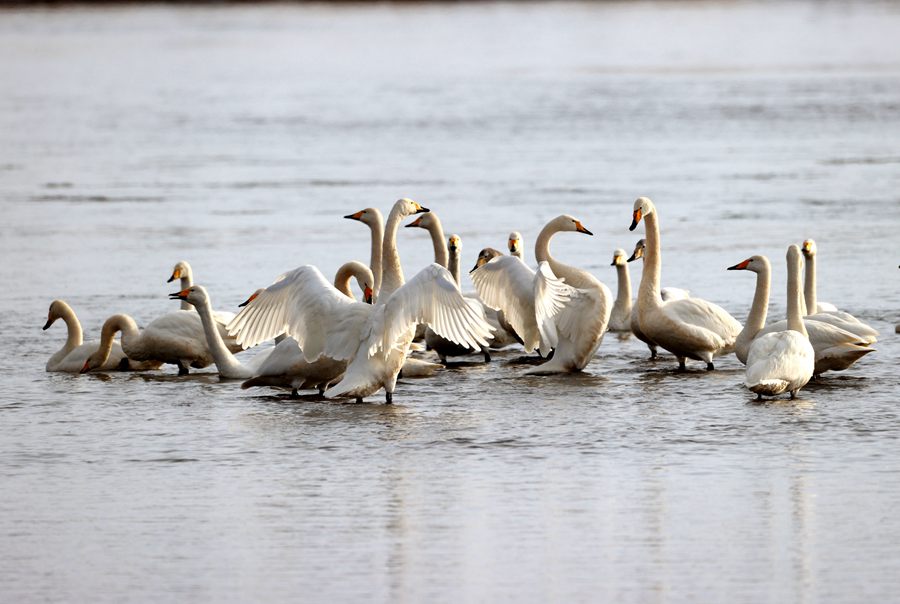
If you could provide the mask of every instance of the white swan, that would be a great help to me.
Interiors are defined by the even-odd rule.
[[[63,347],[51,356],[46,365],[45,369],[49,372],[56,372],[79,373],[88,357],[99,349],[100,341],[83,342],[83,333],[81,325],[73,309],[64,300],[53,300],[50,305],[48,313],[48,318],[42,329],[47,330],[56,320],[61,319],[65,322],[67,329],[67,339]],[[141,363],[129,360],[126,356],[118,342],[113,342],[109,356],[100,368],[106,371],[125,370],[143,370],[157,368],[160,363]]]
[[[508,249],[511,255],[524,261],[523,244],[522,236],[518,231],[514,231],[509,234],[508,241]]]
[[[230,352],[235,353],[241,352],[242,349],[227,332],[226,325],[235,318],[235,313],[227,311],[220,311],[212,310],[212,316],[216,326],[226,346]],[[194,283],[191,265],[187,261],[183,260],[175,264],[171,275],[167,280],[167,284],[179,279],[181,290],[187,289]],[[191,311],[195,310],[194,306],[184,300],[181,300],[179,309]]]
[[[433,246],[435,262],[445,268],[449,268],[449,254],[442,224],[435,212],[427,212],[419,215],[415,220],[410,223],[405,225],[406,228],[420,228],[424,229],[429,233]]]
[[[310,361],[324,355],[337,360],[349,360],[344,378],[324,393],[326,397],[345,396],[354,397],[359,401],[384,387],[387,403],[391,403],[398,373],[402,368],[417,322],[427,323],[439,334],[460,344],[475,347],[486,345],[492,329],[467,304],[448,271],[436,264],[429,265],[405,285],[396,245],[396,236],[401,220],[407,216],[428,210],[412,200],[400,199],[394,205],[386,223],[382,254],[383,272],[381,290],[376,306],[352,302],[332,287],[315,267],[304,266],[285,274],[258,296],[239,313],[229,329],[244,345],[253,345],[284,331],[296,339]]]
[[[762,400],[763,395],[774,396],[788,391],[792,400],[798,392],[813,376],[815,354],[802,319],[800,277],[801,254],[797,245],[790,245],[786,256],[788,272],[787,289],[787,329],[757,337],[751,344],[748,353],[744,384]]]
[[[336,360],[323,356],[312,362],[307,360],[296,340],[291,337],[284,337],[275,347],[268,356],[259,366],[251,378],[242,383],[242,389],[258,386],[280,387],[291,388],[293,397],[298,394],[298,389],[317,388],[322,394],[327,386],[340,378],[346,369],[347,362]],[[341,266],[336,273],[334,282],[335,288],[350,299],[356,300],[350,288],[350,280],[355,278],[363,294],[363,301],[371,305],[373,298],[372,287],[374,283],[374,277],[369,267],[357,261],[350,261]],[[259,289],[241,307],[245,306],[265,290]],[[410,373],[415,374],[419,367],[411,368]]]
[[[123,350],[129,359],[137,361],[152,361],[178,365],[180,375],[185,375],[189,372],[188,367],[203,368],[213,363],[213,357],[208,347],[200,316],[197,312],[180,310],[168,313],[154,320],[144,329],[140,331],[133,317],[125,314],[113,315],[106,320],[101,331],[101,341],[99,349],[85,360],[82,373],[102,367],[109,356],[116,331],[122,331],[121,344]]]
[[[611,265],[615,267],[617,272],[617,295],[609,318],[609,331],[622,332],[631,331],[631,319],[633,303],[630,277],[627,263],[626,252],[622,249],[615,249]]]
[[[383,270],[382,254],[383,250],[384,223],[382,214],[378,209],[369,207],[349,215],[343,217],[349,219],[356,220],[370,227],[371,236],[370,268],[374,276],[375,282],[373,289],[375,299],[377,299],[381,289]]]
[[[721,307],[705,300],[694,297],[663,302],[659,290],[661,259],[659,228],[655,207],[647,197],[640,197],[634,202],[633,220],[629,230],[634,230],[643,218],[646,225],[646,249],[638,297],[639,329],[653,342],[674,354],[678,359],[680,369],[685,369],[686,358],[704,361],[709,371],[714,369],[713,358],[732,352],[735,340],[741,329],[740,324]]]
[[[540,263],[538,272],[529,269],[518,257],[500,255],[476,268],[472,274],[472,279],[485,304],[503,311],[505,317],[522,340],[527,353],[538,348],[544,357],[553,349],[553,358],[547,362],[528,371],[528,373],[564,373],[582,370],[593,356],[600,344],[608,322],[612,304],[610,291],[589,273],[560,263],[549,254],[549,241],[555,233],[566,231],[592,234],[577,220],[565,214],[550,221],[542,230],[536,242],[535,254]]]
[[[804,318],[804,323],[808,338],[815,352],[815,363],[813,372],[816,377],[827,371],[839,371],[849,367],[863,356],[873,351],[856,335],[828,324]],[[761,335],[788,330],[788,322],[784,320],[773,323],[765,327],[769,297],[771,268],[768,259],[764,256],[756,255],[728,268],[728,270],[748,270],[757,274],[753,301],[746,322],[735,343],[735,356],[746,365],[751,343]]]
[[[825,322],[855,334],[870,344],[877,342],[878,331],[848,313],[840,311],[832,304],[818,302],[817,297],[816,270],[816,261],[817,247],[814,240],[808,239],[804,241],[801,249],[806,260],[804,288],[805,312],[810,319]]]

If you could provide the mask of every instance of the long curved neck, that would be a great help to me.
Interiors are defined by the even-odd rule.
[[[661,257],[659,228],[656,210],[645,215],[645,246],[643,256],[643,265],[638,297],[642,306],[659,306],[661,302],[660,289]]]
[[[812,255],[806,258],[805,266],[804,295],[805,309],[802,309],[804,315],[809,314],[815,314],[817,311],[816,275],[815,255]]]
[[[455,252],[449,253],[447,269],[448,268],[457,286],[461,287],[460,266],[460,258],[458,252],[454,251]]]
[[[629,269],[626,263],[616,265],[618,287],[617,288],[617,295],[613,311],[619,313],[630,313],[632,304],[632,292]]]
[[[796,331],[808,338],[808,334],[803,321],[801,310],[801,295],[802,295],[800,283],[800,261],[799,257],[795,258],[788,257],[787,303],[787,329]]]
[[[567,284],[576,288],[600,287],[599,281],[588,272],[570,265],[565,264],[555,259],[551,254],[549,248],[551,239],[559,230],[551,220],[540,232],[535,243],[535,257],[538,262],[547,261],[556,276],[564,279]]]
[[[373,224],[369,224],[371,231],[371,241],[370,268],[373,272],[374,280],[373,291],[376,296],[380,291],[383,278],[383,263],[384,229],[384,221],[380,212],[376,212]]]
[[[433,246],[435,262],[445,268],[449,268],[449,254],[447,244],[441,222],[437,216],[432,213],[432,219],[427,229],[431,236]]]
[[[247,368],[242,365],[226,347],[213,318],[211,305],[208,299],[195,307],[200,316],[208,347],[221,376],[228,378],[240,378],[249,377]]]
[[[348,265],[342,265],[339,269],[335,276],[334,284],[335,288],[343,294],[352,299],[355,299],[351,289],[351,281],[353,274]]]
[[[122,335],[122,344],[124,348],[133,343],[141,337],[138,327],[133,318],[125,314],[117,314],[108,318],[103,325],[101,331],[101,339],[98,351],[101,357],[100,365],[106,362],[111,351],[116,333],[121,331]]]
[[[405,281],[396,242],[398,229],[403,218],[400,205],[395,205],[391,211],[386,222],[382,250],[382,260],[383,264],[381,288],[377,302],[382,303],[386,301],[394,291],[403,285]]]
[[[735,342],[735,352],[741,362],[745,362],[750,345],[757,335],[764,328],[767,315],[768,305],[770,294],[771,270],[769,263],[765,263],[763,269],[758,272],[753,300],[750,310],[745,323]]]
[[[192,270],[188,265],[182,272],[180,279],[180,286],[182,291],[185,289],[189,288],[193,285]],[[193,310],[195,307],[185,300],[181,300],[180,305],[180,310]]]
[[[73,350],[83,343],[83,332],[80,322],[72,309],[68,304],[62,303],[58,303],[61,308],[58,312],[60,318],[65,322],[67,329],[67,339],[64,348],[67,351]]]

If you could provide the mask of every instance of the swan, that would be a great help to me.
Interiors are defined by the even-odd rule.
[[[386,222],[382,253],[383,273],[380,293],[375,306],[352,302],[332,287],[314,266],[304,266],[284,274],[243,309],[229,326],[229,332],[236,335],[239,342],[250,347],[284,330],[297,340],[309,361],[323,356],[349,361],[344,378],[324,392],[326,397],[349,396],[360,400],[384,388],[386,403],[392,403],[397,378],[407,354],[417,322],[427,323],[439,334],[458,343],[476,348],[487,344],[492,329],[466,302],[447,269],[435,264],[426,267],[409,282],[405,282],[396,245],[397,231],[404,217],[429,211],[412,200],[404,198],[396,201]]]
[[[384,224],[383,216],[378,209],[369,207],[349,215],[344,216],[344,218],[358,221],[370,227],[371,235],[370,267],[374,276],[375,282],[373,286],[373,292],[376,300],[380,292],[382,283],[383,267],[382,260],[383,246]]]
[[[523,244],[522,236],[518,231],[514,231],[509,234],[508,241],[508,249],[511,255],[524,261]]]
[[[321,395],[330,383],[337,381],[346,369],[347,363],[323,356],[312,362],[307,360],[296,340],[291,337],[284,337],[260,364],[253,375],[241,385],[242,389],[258,386],[267,386],[291,388],[293,396],[297,396],[299,389],[318,388]],[[336,273],[334,283],[335,288],[350,299],[356,300],[350,288],[350,281],[355,278],[360,288],[364,292],[363,301],[371,305],[373,299],[372,286],[374,282],[374,277],[369,267],[357,261],[350,261],[341,266]],[[259,288],[241,307],[245,306],[265,290]],[[419,367],[411,368],[410,373],[415,374]]]
[[[651,200],[642,196],[634,202],[633,219],[630,230],[634,230],[642,219],[646,222],[646,246],[644,262],[638,296],[638,315],[640,329],[646,337],[659,346],[673,353],[678,359],[680,369],[685,370],[687,358],[704,361],[709,371],[714,369],[713,358],[733,351],[735,340],[741,329],[740,324],[722,308],[708,301],[693,297],[663,302],[659,289],[661,258],[659,227],[655,207]]]
[[[447,357],[465,356],[480,351],[486,364],[491,361],[488,347],[482,347],[478,350],[460,345],[439,335],[429,328],[425,332],[425,340],[427,345],[437,353],[442,363],[447,364]],[[458,288],[460,285],[460,263],[461,241],[458,235],[454,234],[450,236],[447,248],[448,252],[448,267],[450,273]],[[465,297],[467,304],[484,319],[485,317],[484,306],[477,298]],[[430,212],[421,216],[430,216]]]
[[[494,337],[491,344],[491,348],[501,348],[515,343],[524,344],[523,339],[517,334],[515,330],[506,318],[502,310],[497,310],[481,302],[486,310],[486,316],[488,320],[495,328]],[[474,267],[470,270],[470,274],[494,258],[503,256],[503,253],[494,248],[488,247],[482,249],[479,253]],[[496,317],[496,325],[495,325],[491,314]]]
[[[219,311],[213,310],[212,315],[217,328],[226,345],[230,352],[235,353],[241,352],[242,348],[235,343],[233,338],[227,334],[226,325],[235,317],[235,313],[226,311]],[[187,289],[194,283],[193,278],[192,266],[186,260],[180,260],[173,268],[171,275],[167,280],[167,284],[179,279],[181,290]],[[195,310],[194,306],[184,300],[181,300],[180,309],[191,311]]]
[[[617,273],[617,296],[610,315],[609,326],[609,331],[624,332],[631,331],[632,299],[631,282],[627,263],[626,252],[620,248],[614,251],[611,266],[615,266]]]
[[[67,339],[63,347],[51,356],[47,363],[45,368],[47,372],[56,372],[79,373],[84,365],[87,357],[97,351],[100,345],[99,341],[83,342],[83,333],[81,325],[74,311],[65,301],[56,299],[51,302],[48,313],[48,318],[42,329],[47,331],[56,320],[61,319],[65,322],[67,329]],[[143,370],[157,368],[159,364],[130,361],[126,356],[118,342],[113,342],[109,356],[101,367],[104,371],[125,370]]]
[[[129,359],[139,361],[151,361],[178,365],[179,375],[185,375],[189,372],[188,367],[202,368],[212,364],[214,360],[206,342],[206,338],[200,316],[197,312],[178,310],[164,315],[154,320],[141,331],[132,317],[125,314],[116,314],[106,320],[101,331],[101,341],[99,349],[88,357],[82,368],[82,372],[94,370],[104,365],[110,354],[115,333],[122,331],[121,347]]]
[[[800,249],[795,245],[790,245],[786,254],[788,274],[787,285],[787,329],[757,337],[749,347],[745,375],[745,383],[748,389],[756,394],[758,399],[762,399],[763,395],[774,396],[789,391],[791,400],[795,398],[798,391],[809,382],[814,372],[815,354],[802,319],[800,282],[801,258]]]
[[[413,222],[405,225],[406,228],[420,228],[424,229],[429,233],[433,246],[435,262],[445,268],[449,268],[449,254],[442,224],[435,212],[421,213]]]
[[[578,372],[585,367],[599,347],[609,319],[612,304],[610,291],[589,273],[560,263],[549,254],[549,241],[555,233],[567,231],[591,234],[579,221],[568,215],[562,215],[547,223],[540,233],[536,242],[535,255],[539,262],[539,268],[536,273],[517,257],[500,255],[477,267],[472,274],[472,280],[486,305],[503,311],[505,317],[522,340],[526,353],[538,349],[545,358],[553,348],[553,358],[527,372],[537,374]]]
[[[862,338],[870,345],[877,341],[878,332],[849,313],[840,311],[832,304],[818,302],[816,292],[816,261],[817,247],[815,241],[811,239],[807,239],[803,242],[801,250],[806,261],[804,286],[805,312],[810,319],[827,323],[853,333]]]
[[[846,369],[863,356],[873,351],[856,335],[828,324],[804,318],[803,322],[815,354],[815,361],[813,375],[817,376],[829,370],[837,371]],[[730,270],[748,270],[757,274],[755,291],[751,308],[744,326],[735,342],[735,356],[746,365],[751,343],[759,337],[766,334],[785,331],[788,327],[788,322],[784,320],[776,322],[764,328],[769,298],[771,269],[769,261],[765,256],[755,255],[727,269]],[[800,305],[801,311],[803,306],[801,298]]]

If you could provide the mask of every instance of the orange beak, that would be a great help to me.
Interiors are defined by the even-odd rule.
[[[170,299],[177,299],[186,300],[187,297],[190,291],[190,288],[186,288],[181,291],[169,294]]]
[[[420,227],[421,225],[422,216],[420,216],[417,218],[412,222],[404,226],[409,227]]]
[[[364,301],[368,304],[372,304],[373,300],[373,292],[372,288],[366,285],[364,289]]]
[[[181,273],[180,269],[175,269],[170,277],[167,281],[167,283],[181,278]]]
[[[89,362],[89,360],[86,360],[81,370],[80,369],[80,373],[86,373],[90,371]]]
[[[629,229],[631,232],[635,229],[642,218],[642,213],[640,208],[633,211],[633,221]]]
[[[727,268],[726,270],[746,270],[746,269],[750,262],[750,258],[745,260],[737,264]]]
[[[582,233],[589,235],[593,235],[593,233],[584,227],[581,222],[576,220],[575,223],[576,227],[576,231]]]
[[[355,213],[344,216],[344,218],[349,219],[357,220],[361,220],[362,214],[363,216],[363,212],[362,210]]]

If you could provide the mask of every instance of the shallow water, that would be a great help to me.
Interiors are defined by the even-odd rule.
[[[765,601],[887,601],[900,585],[897,376],[900,258],[900,66],[894,45],[900,12],[894,4],[639,3],[105,8],[0,11],[0,230],[4,395],[0,407],[0,536],[0,594],[8,601],[466,600]],[[219,308],[231,308],[286,269],[311,262],[330,275],[344,260],[368,258],[368,231],[342,215],[408,195],[432,208],[463,241],[465,263],[486,245],[502,247],[510,230],[521,230],[530,246],[542,223],[563,211],[578,216],[596,236],[558,235],[555,255],[589,270],[614,288],[613,248],[631,248],[639,234],[627,232],[636,196],[650,195],[660,210],[665,284],[686,287],[744,318],[752,296],[753,276],[723,269],[757,252],[773,260],[773,316],[784,315],[784,247],[812,236],[819,244],[819,294],[881,330],[877,353],[804,389],[799,400],[756,404],[742,386],[742,366],[732,357],[718,361],[716,372],[675,373],[671,356],[651,364],[641,343],[609,334],[585,375],[543,378],[523,376],[518,351],[497,353],[492,365],[456,365],[430,380],[402,380],[392,406],[288,399],[282,392],[246,391],[206,370],[181,379],[172,368],[152,373],[73,376],[43,372],[45,359],[63,343],[62,325],[40,332],[50,300],[67,298],[93,338],[107,315],[126,311],[144,323],[173,308],[165,281],[177,259],[187,258]],[[427,262],[432,249],[424,231],[401,230],[399,243],[408,276]]]

